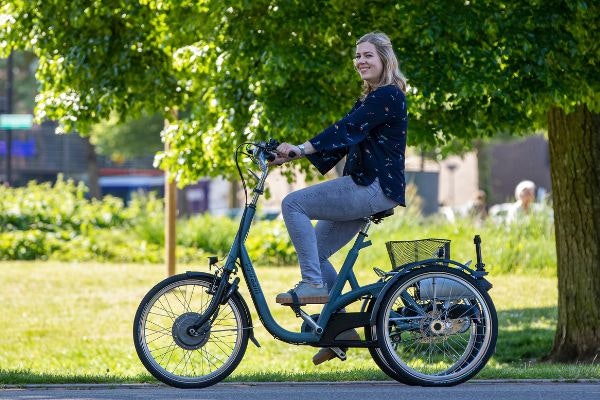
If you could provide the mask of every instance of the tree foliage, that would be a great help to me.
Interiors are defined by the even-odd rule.
[[[186,31],[182,30],[171,32],[170,27],[186,21],[186,8],[194,8],[191,1],[178,2],[178,7],[171,9],[164,5],[170,2],[155,1],[111,0],[107,1],[15,0],[2,5],[0,47],[5,54],[12,48],[32,49],[39,59],[36,77],[41,86],[37,99],[36,116],[40,119],[48,118],[58,120],[66,131],[76,129],[83,133],[87,133],[91,124],[106,119],[115,111],[122,118],[137,116],[147,110],[150,114],[178,104],[184,96],[172,66],[172,51],[185,39]]]
[[[15,52],[13,55],[13,95],[12,104],[14,113],[32,113],[34,106],[34,100],[36,92],[36,82],[34,76],[34,71],[37,64],[37,60],[31,52]],[[7,96],[5,84],[7,78],[7,59],[0,59],[0,79],[3,83],[0,86],[0,96]]]
[[[367,7],[356,1],[236,1],[114,0],[109,1],[13,0],[2,7],[0,45],[5,53],[9,47],[31,48],[40,59],[37,75],[41,88],[36,111],[36,117],[57,119],[65,130],[75,129],[87,134],[91,125],[115,113],[122,119],[157,113],[168,116],[171,107],[187,111],[178,124],[164,133],[172,149],[159,157],[162,166],[175,172],[181,182],[195,181],[200,175],[216,175],[232,170],[231,153],[234,146],[248,139],[267,136],[296,141],[307,139],[340,117],[360,94],[360,82],[352,67],[355,40],[367,31],[382,30],[390,35],[410,84],[411,144],[452,145],[455,140],[467,145],[474,137],[492,135],[498,131],[525,132],[544,125],[545,112],[552,103],[570,109],[581,102],[598,111],[600,103],[595,95],[599,89],[597,31],[598,3],[535,0],[501,3],[490,1],[440,2],[408,1],[399,2],[373,1]]]
[[[0,8],[0,51],[6,55],[10,48],[32,49],[40,60],[37,75],[41,87],[37,100],[36,117],[57,119],[65,129],[87,133],[91,124],[107,118],[114,112],[122,119],[143,114],[171,116],[176,108],[183,111],[178,122],[162,133],[170,148],[157,156],[160,166],[173,172],[181,184],[196,181],[200,176],[226,174],[234,169],[230,154],[236,145],[255,138],[274,137],[296,143],[308,139],[341,116],[360,93],[360,81],[351,67],[355,40],[367,31],[380,30],[390,34],[409,81],[409,143],[431,146],[469,146],[475,137],[490,136],[503,131],[518,134],[547,127],[546,116],[562,116],[548,136],[553,150],[553,185],[556,191],[568,190],[560,171],[573,172],[588,182],[597,182],[600,175],[597,152],[591,152],[591,163],[570,152],[560,137],[568,134],[578,150],[597,144],[600,82],[599,9],[598,1],[524,0],[509,2],[478,0],[451,2],[373,0],[367,4],[353,0],[250,0],[11,0]],[[600,256],[599,201],[573,192],[556,194],[565,201],[556,215],[556,225],[569,227],[569,234],[558,239],[565,249],[558,252],[559,280],[596,283],[591,287],[600,287],[599,257],[589,257],[592,268],[582,270],[568,254],[582,246]],[[558,344],[566,342],[570,350],[563,359],[583,357],[600,342],[597,327],[583,318],[567,324],[564,315],[599,296],[562,291],[559,302],[559,325]],[[592,228],[585,231],[569,221],[565,209],[574,209],[593,218]]]

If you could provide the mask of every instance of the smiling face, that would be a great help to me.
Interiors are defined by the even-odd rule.
[[[383,70],[383,64],[377,52],[375,45],[369,42],[358,43],[356,49],[356,53],[354,63],[355,67],[362,79],[373,85],[379,83]]]

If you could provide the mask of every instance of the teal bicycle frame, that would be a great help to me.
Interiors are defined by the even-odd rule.
[[[371,245],[371,241],[365,240],[372,220],[365,218],[365,224],[359,233],[340,270],[336,281],[330,293],[330,301],[326,303],[316,322],[306,313],[298,307],[295,312],[312,328],[312,332],[293,332],[285,329],[278,324],[273,317],[267,302],[244,243],[255,215],[257,201],[264,191],[264,186],[268,173],[268,168],[261,152],[257,160],[263,174],[259,177],[253,173],[258,182],[254,190],[252,201],[246,205],[241,219],[239,228],[223,268],[218,287],[212,300],[206,311],[192,328],[198,331],[209,320],[218,309],[219,305],[237,289],[237,278],[233,285],[228,284],[230,275],[236,273],[237,269],[236,262],[239,258],[243,275],[260,319],[270,334],[283,341],[296,344],[314,344],[319,342],[324,330],[333,315],[339,310],[359,299],[368,296],[376,297],[386,284],[382,281],[364,286],[360,286],[352,269],[357,259],[360,250]],[[342,291],[347,281],[352,290],[342,295]]]

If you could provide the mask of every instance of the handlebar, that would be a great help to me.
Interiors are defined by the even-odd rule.
[[[268,141],[264,142],[248,143],[248,149],[260,164],[260,160],[265,160],[269,162],[275,160],[276,156],[276,150],[280,143],[273,139],[269,139]],[[295,158],[298,154],[293,150],[288,153],[288,158]]]
[[[275,160],[277,156],[276,151],[277,147],[279,146],[279,142],[273,139],[269,139],[268,141],[264,142],[263,141],[259,142],[247,143],[247,150],[251,155],[254,159],[256,164],[258,164],[262,169],[267,168],[266,162],[271,162]],[[288,152],[288,158],[294,158],[298,155],[296,151],[293,150]]]
[[[263,169],[267,168],[266,163],[275,160],[276,156],[275,152],[279,144],[276,140],[270,139],[269,141],[263,142],[248,143],[248,147],[247,148],[255,160],[256,163]]]

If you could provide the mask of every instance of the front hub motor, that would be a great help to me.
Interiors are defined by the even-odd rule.
[[[195,331],[191,328],[202,315],[194,312],[189,312],[181,315],[174,321],[172,329],[172,335],[176,344],[182,348],[189,350],[195,350],[200,348],[206,344],[210,337],[210,322],[205,323],[201,328]]]

